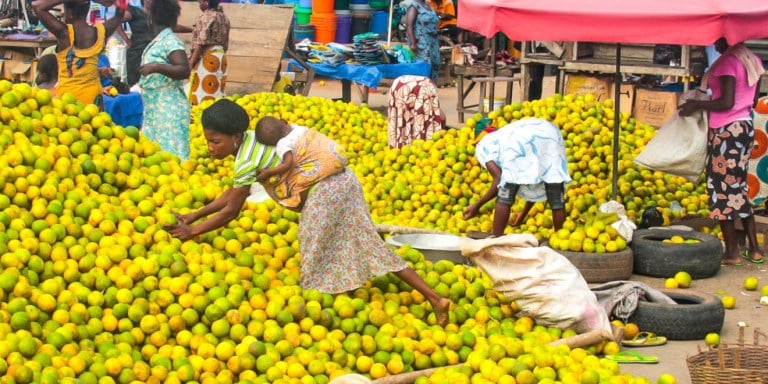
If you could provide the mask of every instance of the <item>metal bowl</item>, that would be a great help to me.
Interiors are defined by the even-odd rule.
[[[426,259],[432,262],[436,262],[442,260],[448,260],[454,263],[463,263],[467,262],[467,258],[462,255],[459,246],[462,237],[445,234],[400,234],[391,236],[387,239],[387,243],[399,247],[407,244],[423,253]]]

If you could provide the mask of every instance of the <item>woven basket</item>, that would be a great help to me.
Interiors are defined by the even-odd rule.
[[[691,378],[692,384],[715,384],[732,382],[737,383],[768,383],[768,367],[765,362],[768,355],[768,346],[758,344],[759,336],[767,337],[759,329],[755,329],[754,343],[750,345],[743,345],[743,327],[740,327],[739,345],[731,346],[723,345],[716,349],[701,351],[697,354],[686,359]]]

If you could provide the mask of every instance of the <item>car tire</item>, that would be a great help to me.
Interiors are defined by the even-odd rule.
[[[620,280],[628,280],[631,276],[633,272],[633,252],[629,247],[621,251],[610,253],[596,253],[576,252],[557,250],[556,251],[567,258],[581,273],[587,283],[601,283]]]
[[[671,340],[703,340],[708,333],[719,333],[724,323],[725,311],[720,298],[714,295],[693,290],[673,289],[661,289],[661,291],[679,304],[671,304],[640,301],[635,311],[629,318],[629,322],[633,322],[643,331],[655,333],[660,336],[664,336]]]
[[[637,274],[655,277],[673,277],[677,272],[682,271],[688,272],[694,279],[710,277],[716,274],[719,270],[723,249],[721,241],[716,237],[708,234],[692,231],[669,229],[647,229],[634,231],[631,247],[634,255],[634,265],[633,272]],[[667,239],[678,234],[686,239],[692,239],[699,240],[699,243],[687,244],[663,243],[662,239]]]

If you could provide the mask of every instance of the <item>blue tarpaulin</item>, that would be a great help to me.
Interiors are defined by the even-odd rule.
[[[423,61],[411,63],[382,64],[372,65],[343,64],[336,66],[307,62],[315,71],[317,75],[338,79],[349,80],[370,88],[376,89],[383,78],[389,78],[393,79],[403,75],[416,75],[430,77],[430,63]],[[292,59],[288,65],[288,70],[302,70],[301,64]]]

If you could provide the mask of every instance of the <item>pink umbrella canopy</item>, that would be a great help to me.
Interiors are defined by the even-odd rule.
[[[701,45],[708,45],[724,35],[731,45],[750,39],[768,37],[768,0],[650,0],[632,1],[610,0],[459,0],[458,5],[458,27],[490,37],[500,31],[513,40],[569,41]]]

